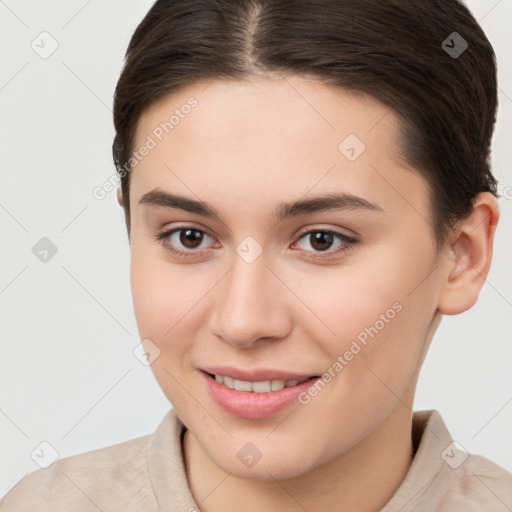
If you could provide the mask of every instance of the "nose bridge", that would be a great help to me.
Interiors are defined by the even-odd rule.
[[[214,328],[215,332],[227,342],[241,346],[246,346],[261,338],[281,337],[286,334],[288,320],[279,298],[280,294],[278,288],[279,282],[267,267],[267,259],[262,251],[255,257],[255,246],[251,247],[251,240],[246,245],[242,242],[237,249],[237,254],[234,255],[232,269],[223,281],[216,308]]]

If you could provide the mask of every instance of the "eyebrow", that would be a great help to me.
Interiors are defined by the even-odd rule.
[[[303,199],[291,202],[281,203],[273,212],[273,219],[277,221],[301,215],[311,215],[318,212],[333,210],[349,210],[360,209],[378,212],[383,212],[383,209],[377,204],[357,196],[345,193],[330,193],[306,199]],[[153,189],[142,196],[139,202],[141,204],[151,206],[162,206],[167,208],[178,209],[210,218],[222,220],[222,216],[214,207],[205,202],[196,200],[182,196],[169,193],[159,189]]]

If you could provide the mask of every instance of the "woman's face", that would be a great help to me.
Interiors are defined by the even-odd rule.
[[[295,76],[284,79],[262,79],[244,83],[221,81],[196,83],[159,101],[141,116],[134,147],[142,156],[131,174],[131,281],[136,319],[157,380],[186,426],[211,459],[225,471],[247,478],[293,477],[347,452],[377,430],[386,419],[410,410],[419,369],[439,317],[437,309],[447,258],[437,254],[430,223],[431,218],[427,182],[399,157],[397,117],[373,98],[332,88],[313,80]],[[234,378],[216,382],[208,373]]]

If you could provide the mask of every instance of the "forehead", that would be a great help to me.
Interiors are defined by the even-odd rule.
[[[367,196],[370,201],[379,199],[391,203],[397,200],[397,194],[416,202],[419,208],[426,198],[427,188],[423,178],[402,160],[399,144],[399,122],[394,112],[373,97],[357,92],[329,86],[313,78],[291,76],[284,78],[261,78],[244,81],[208,81],[199,82],[161,98],[142,114],[139,120],[134,147],[135,151],[152,140],[152,148],[132,172],[131,183],[135,198],[153,188],[166,186],[210,197],[212,193],[245,195],[250,202],[258,194],[260,205],[302,195],[313,189],[318,192],[342,187],[344,192]]]
[[[373,130],[381,123],[379,140],[386,133],[386,143],[393,143],[393,149],[398,150],[397,140],[399,124],[393,111],[374,98],[361,92],[329,86],[317,79],[304,76],[291,76],[282,78],[251,78],[244,81],[201,81],[159,99],[142,114],[137,125],[137,145],[142,138],[170,120],[172,125],[162,136],[171,135],[193,138],[198,142],[205,142],[214,138],[228,140],[237,138],[241,141],[247,137],[259,139],[267,143],[266,148],[273,149],[283,142],[273,136],[279,132],[280,137],[305,142],[327,139],[325,143],[336,142],[343,134],[356,133],[362,141],[369,141]],[[191,102],[196,105],[189,108]]]

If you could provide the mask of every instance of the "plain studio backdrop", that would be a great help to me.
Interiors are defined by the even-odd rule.
[[[43,458],[69,456],[153,433],[170,406],[149,369],[133,353],[139,343],[129,284],[129,248],[122,210],[117,204],[115,191],[98,201],[91,192],[115,174],[110,151],[113,137],[112,98],[130,36],[154,1],[126,0],[62,0],[49,2],[0,0],[0,42],[2,50],[0,73],[0,134],[1,160],[0,217],[1,232],[0,271],[1,341],[0,374],[0,497],[23,476],[39,468]],[[510,140],[512,115],[511,0],[469,0],[468,5],[481,24],[497,53],[499,73],[499,113],[493,148],[493,167],[500,184],[502,218],[497,232],[493,265],[477,305],[462,315],[443,318],[420,375],[414,409],[439,409],[455,440],[470,453],[482,454],[512,472],[512,264],[512,154]]]

